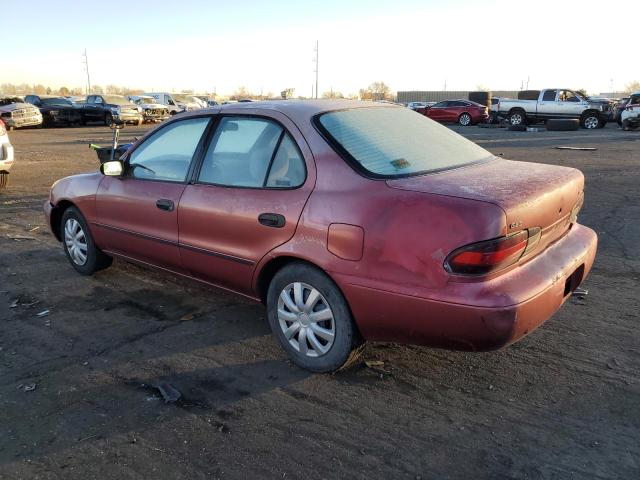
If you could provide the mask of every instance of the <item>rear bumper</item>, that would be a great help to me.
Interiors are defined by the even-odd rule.
[[[42,124],[43,120],[42,115],[37,115],[37,116],[17,118],[5,117],[1,117],[6,126],[10,128],[18,128],[30,126],[36,126]]]
[[[395,292],[378,290],[350,283],[338,275],[336,280],[342,289],[349,303],[361,333],[367,340],[407,343],[461,350],[478,351],[498,349],[516,341],[533,331],[552,316],[562,305],[588,274],[593,264],[597,247],[597,236],[590,228],[575,224],[569,233],[534,259],[501,276],[500,281],[486,280],[486,294],[494,299],[495,305],[485,305],[487,299],[478,299],[478,282],[456,285],[459,299],[454,302],[403,295]],[[518,297],[527,299],[513,303]],[[463,294],[467,287],[468,295]]]

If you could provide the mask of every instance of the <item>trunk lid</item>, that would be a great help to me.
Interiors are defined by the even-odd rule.
[[[487,162],[433,174],[388,180],[387,185],[392,188],[457,197],[495,204],[504,210],[506,217],[506,234],[537,227],[541,228],[541,238],[535,251],[540,251],[567,232],[574,221],[583,200],[584,176],[580,171],[572,168],[517,161],[513,161],[496,158]]]

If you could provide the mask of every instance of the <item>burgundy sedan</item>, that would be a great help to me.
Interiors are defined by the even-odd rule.
[[[488,108],[481,104],[467,100],[447,100],[435,104],[429,107],[424,111],[424,115],[439,122],[457,123],[463,126],[473,125],[479,123],[486,123],[489,118]]]
[[[56,181],[44,206],[53,234],[61,241],[71,265],[85,276],[111,265],[112,256],[177,274],[228,290],[266,305],[271,330],[295,363],[314,372],[338,369],[361,340],[401,342],[454,349],[479,351],[501,348],[525,336],[553,315],[589,273],[596,253],[597,236],[576,221],[583,202],[584,175],[572,168],[503,160],[439,124],[402,107],[367,102],[335,101],[287,101],[228,105],[182,114],[152,130],[117,161],[104,163],[100,172],[72,176]]]

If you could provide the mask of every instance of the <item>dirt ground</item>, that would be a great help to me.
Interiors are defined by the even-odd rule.
[[[75,273],[46,227],[40,207],[53,180],[98,167],[89,142],[107,143],[111,132],[105,127],[13,131],[10,135],[18,157],[7,189],[0,192],[0,479],[254,478],[517,479],[640,479],[640,294],[640,132],[623,132],[614,125],[597,131],[524,133],[473,127],[458,130],[495,153],[508,158],[579,167],[586,175],[586,202],[579,220],[598,231],[600,243],[595,267],[583,286],[590,291],[585,299],[572,298],[548,323],[509,349],[492,353],[462,353],[391,344],[367,345],[355,365],[334,375],[311,374],[290,364],[270,334],[263,309],[242,299],[116,261],[113,267],[88,279]],[[173,384],[184,396],[178,403],[165,403],[152,385]],[[598,147],[594,152],[556,150],[557,145]],[[145,127],[126,127],[123,138],[144,133]],[[369,368],[364,361],[383,360],[383,366]]]

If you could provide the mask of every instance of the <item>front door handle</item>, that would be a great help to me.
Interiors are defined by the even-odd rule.
[[[174,209],[174,203],[172,200],[166,199],[158,199],[156,203],[156,207],[159,209],[167,211],[173,211]]]
[[[285,217],[283,215],[272,213],[263,213],[259,215],[258,220],[260,224],[264,225],[269,227],[280,228],[284,227],[286,223]]]

